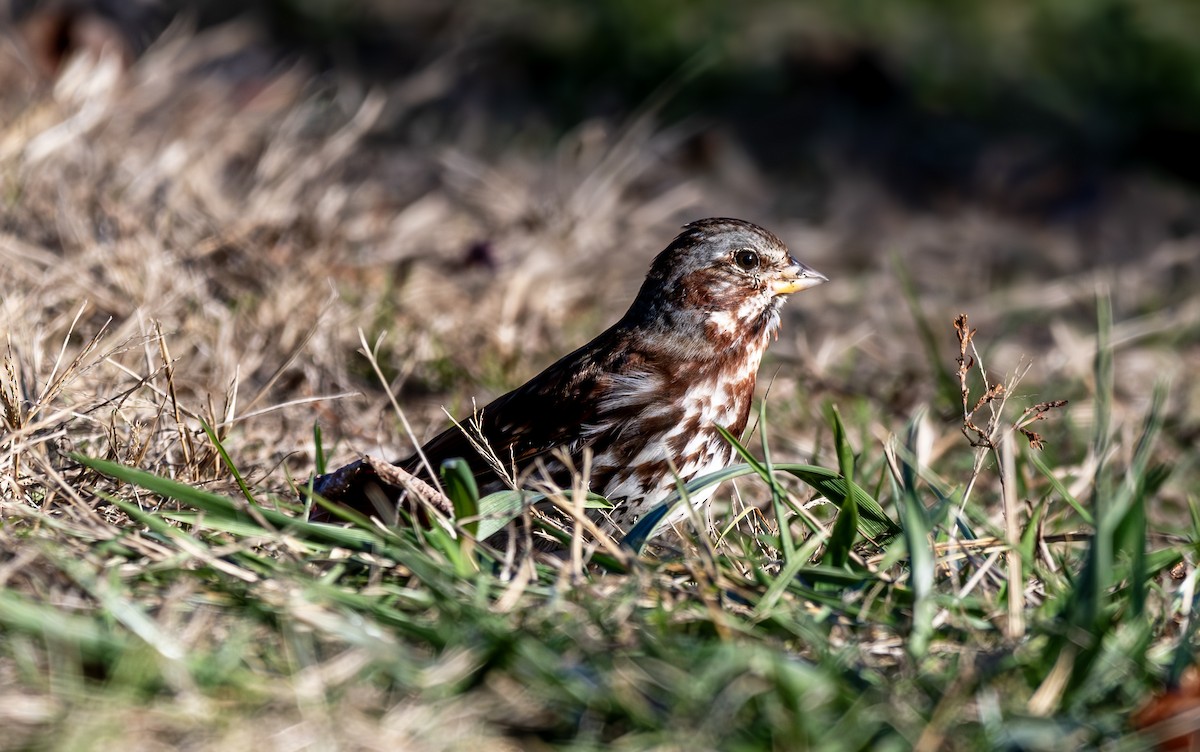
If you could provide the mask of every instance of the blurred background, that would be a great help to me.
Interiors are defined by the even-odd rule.
[[[399,137],[418,123],[455,127],[468,117],[487,117],[491,146],[545,147],[582,122],[597,118],[614,123],[651,108],[660,126],[692,119],[693,157],[703,158],[706,140],[723,135],[742,144],[758,166],[814,192],[831,170],[857,168],[870,173],[914,205],[927,207],[957,199],[983,199],[1016,213],[1058,220],[1085,213],[1101,199],[1106,180],[1127,169],[1146,169],[1193,185],[1200,177],[1200,156],[1191,146],[1200,127],[1200,8],[1183,0],[1161,2],[1026,0],[1010,3],[859,2],[754,0],[744,3],[617,0],[603,3],[502,0],[495,3],[267,0],[253,2],[142,0],[137,2],[9,0],[9,16],[22,26],[44,73],[54,73],[75,50],[112,42],[133,58],[147,51],[173,23],[203,31],[236,20],[254,28],[261,38],[219,60],[228,76],[264,75],[274,67],[305,60],[315,75],[332,73],[386,88],[432,68],[438,73],[378,130]],[[800,202],[793,209],[819,219],[822,202]]]
[[[7,316],[66,321],[84,297],[90,302],[83,321],[166,321],[199,395],[223,391],[235,377],[258,403],[351,392],[366,394],[299,410],[291,419],[318,417],[357,451],[396,447],[396,425],[378,383],[359,354],[358,328],[379,349],[382,368],[428,436],[452,412],[511,388],[621,314],[653,256],[685,221],[708,215],[734,215],[766,225],[835,282],[790,303],[781,340],[763,374],[798,455],[819,455],[819,438],[801,427],[824,400],[864,400],[874,414],[903,420],[924,404],[949,426],[955,413],[953,314],[969,312],[996,379],[1034,362],[1027,402],[1069,396],[1071,421],[1088,422],[1097,290],[1112,295],[1118,344],[1118,395],[1132,415],[1144,411],[1155,380],[1175,377],[1171,413],[1175,451],[1185,452],[1200,429],[1200,390],[1185,377],[1200,368],[1200,148],[1200,6],[1188,0],[1015,0],[1003,3],[612,0],[604,3],[528,0],[463,1],[8,2],[0,111],[8,197],[0,228],[8,236]],[[281,418],[274,435],[301,475],[310,451],[297,427]],[[865,421],[863,437],[889,430]]]
[[[1200,460],[1200,4],[1194,0],[689,0],[0,1],[0,710],[3,749],[494,749],[607,748],[796,748],[794,735],[844,747],[1062,749],[1150,744],[1127,735],[1129,712],[1195,660],[1189,646]],[[711,536],[624,575],[540,571],[508,582],[471,571],[468,549],[448,542],[347,555],[322,540],[198,513],[196,489],[271,503],[293,499],[323,454],[332,468],[368,452],[391,458],[535,374],[622,315],[654,255],[691,219],[730,215],[763,224],[832,281],[790,300],[759,376],[773,461],[838,467],[829,408],[838,406],[859,479],[905,526],[933,524],[936,560],[895,547],[830,579],[800,574],[775,549],[766,483],[725,483],[715,497]],[[982,371],[1012,387],[999,423],[1009,426],[1037,403],[1070,400],[1034,426],[1046,447],[1022,441],[1003,490],[992,457],[965,439],[953,317],[969,314]],[[180,501],[86,470],[70,452],[111,460],[185,485]],[[921,470],[920,495],[900,492],[881,449],[895,438]],[[995,544],[1021,526],[1025,576]],[[791,484],[806,514],[829,523],[833,508]],[[1195,709],[1196,680],[1176,707]],[[985,391],[972,369],[970,403]]]

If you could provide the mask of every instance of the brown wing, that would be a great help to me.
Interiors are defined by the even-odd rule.
[[[573,454],[582,449],[586,427],[595,420],[602,380],[611,363],[602,363],[596,359],[612,352],[608,341],[614,336],[612,330],[556,362],[525,384],[488,404],[476,415],[459,420],[459,425],[450,427],[423,445],[422,451],[435,473],[445,460],[460,456],[468,462],[481,488],[499,481],[497,475],[472,444],[464,430],[481,433],[493,453],[506,465],[520,470],[557,447],[565,446]],[[416,475],[427,478],[428,473],[418,454],[396,463]]]
[[[524,385],[494,400],[482,409],[477,417],[479,429],[494,453],[506,463],[520,470],[557,447],[564,446],[575,456],[590,442],[612,440],[612,430],[598,436],[587,435],[587,429],[596,422],[609,375],[640,366],[644,356],[628,347],[628,331],[624,319],[586,345],[560,359]],[[370,489],[376,487],[384,498],[398,499],[403,491],[378,475],[369,464],[359,461],[314,479],[314,490],[327,499],[368,514],[376,510]],[[504,485],[457,425],[450,427],[421,447],[435,475],[444,461],[456,457],[466,459],[483,494],[502,489]],[[417,454],[394,464],[423,479],[429,480],[429,472]],[[329,519],[323,511],[314,510],[314,519]],[[458,421],[466,429],[471,418]]]

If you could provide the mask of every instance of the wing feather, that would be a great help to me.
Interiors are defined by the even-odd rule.
[[[518,471],[558,447],[567,447],[572,455],[578,455],[592,440],[586,428],[596,422],[601,405],[600,394],[612,368],[621,364],[597,360],[599,354],[619,352],[611,343],[619,335],[614,327],[590,343],[563,357],[522,386],[494,400],[474,415],[445,430],[423,445],[422,450],[435,472],[445,460],[459,456],[467,461],[481,487],[500,480],[491,466],[480,454],[467,433],[471,432],[476,441],[482,438],[495,456],[507,466]],[[415,454],[397,464],[420,476],[427,475],[419,456]]]

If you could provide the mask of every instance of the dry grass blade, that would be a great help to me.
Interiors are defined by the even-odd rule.
[[[406,32],[391,67],[369,83],[331,57],[328,69],[297,58],[249,19],[214,28],[177,22],[132,59],[58,49],[60,68],[40,81],[0,33],[0,325],[5,341],[0,391],[0,710],[7,745],[23,749],[217,748],[506,749],[523,745],[640,748],[1104,747],[1123,744],[1130,712],[1193,661],[1196,513],[1200,341],[1196,337],[1200,200],[1188,188],[1121,168],[1047,173],[1025,144],[992,144],[967,173],[1001,180],[946,202],[929,186],[894,185],[876,147],[847,159],[833,143],[858,138],[839,115],[836,138],[776,137],[741,105],[760,83],[842,81],[852,89],[883,49],[890,94],[871,139],[897,125],[885,110],[921,116],[902,63],[913,25],[873,24],[854,51],[821,35],[849,21],[828,8],[739,7],[726,24],[672,23],[674,11],[628,18],[610,3],[575,9],[462,3],[373,3]],[[505,546],[471,542],[450,484],[426,486],[380,462],[538,372],[620,316],[661,242],[688,220],[724,214],[762,222],[833,279],[817,301],[789,303],[761,378],[771,419],[747,462],[778,471],[769,484],[750,466],[676,537],[656,539],[638,556],[589,517],[588,463],[534,507],[518,494],[475,514],[484,529],[521,512]],[[1056,638],[1093,542],[1087,501],[1120,493],[1146,500],[1144,557],[1127,567],[1116,550],[1094,609],[1115,619],[1094,650],[1039,651]],[[426,528],[304,520],[291,481],[363,456],[374,472],[421,500],[440,523]],[[521,70],[587,73],[545,64],[556,49],[588,61],[589,20],[608,19],[603,71],[654,76],[653,61],[699,34],[726,58],[694,58],[632,112],[591,85],[521,87]],[[725,101],[706,65],[740,86],[735,113],[655,122]],[[834,465],[864,494],[839,531],[837,560],[822,558],[848,487]],[[958,370],[930,324],[971,305],[956,322]],[[18,3],[76,30],[78,4]],[[772,37],[788,55],[782,78],[740,79],[766,66]],[[1153,447],[1133,436],[1149,404],[1165,416]],[[1099,343],[1089,300],[1106,284],[1118,294],[1104,306]],[[793,56],[798,22],[822,54]],[[1174,391],[1160,404],[1147,385],[1174,374]],[[903,44],[871,48],[869,34],[904,33]],[[541,535],[562,535],[565,554],[537,550]],[[559,96],[587,122],[555,122]],[[1016,372],[996,383],[979,354]],[[1082,646],[1093,627],[1067,620]],[[1111,539],[1133,551],[1137,529]],[[842,426],[831,427],[824,406],[834,401]],[[919,534],[904,543],[897,514]]]
[[[160,358],[166,385],[166,392],[169,398],[185,466],[192,468],[196,467],[196,452],[190,432],[185,425],[179,405],[179,401],[176,391],[174,373],[174,363],[168,351],[165,337],[162,331],[160,323],[156,322],[155,327]]]

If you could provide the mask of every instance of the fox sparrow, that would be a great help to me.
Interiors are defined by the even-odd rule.
[[[570,489],[571,477],[564,458],[579,469],[585,448],[592,452],[588,487],[610,500],[613,508],[595,516],[602,529],[624,531],[676,489],[676,477],[684,481],[727,466],[734,450],[715,429],[719,424],[738,436],[747,423],[760,360],[778,326],[780,307],[788,295],[823,283],[828,278],[795,260],[774,233],[738,219],[712,218],[690,223],[655,259],[636,298],[622,319],[588,343],[557,361],[528,382],[488,404],[461,427],[451,427],[425,444],[420,453],[396,464],[416,476],[450,458],[465,458],[485,494],[531,478],[543,478]],[[367,490],[373,482],[393,503],[403,491],[379,476],[365,460],[314,480],[314,490],[328,499],[369,513],[372,507]],[[690,497],[697,506],[709,501],[713,488]],[[481,443],[490,449],[490,463],[480,451]]]

